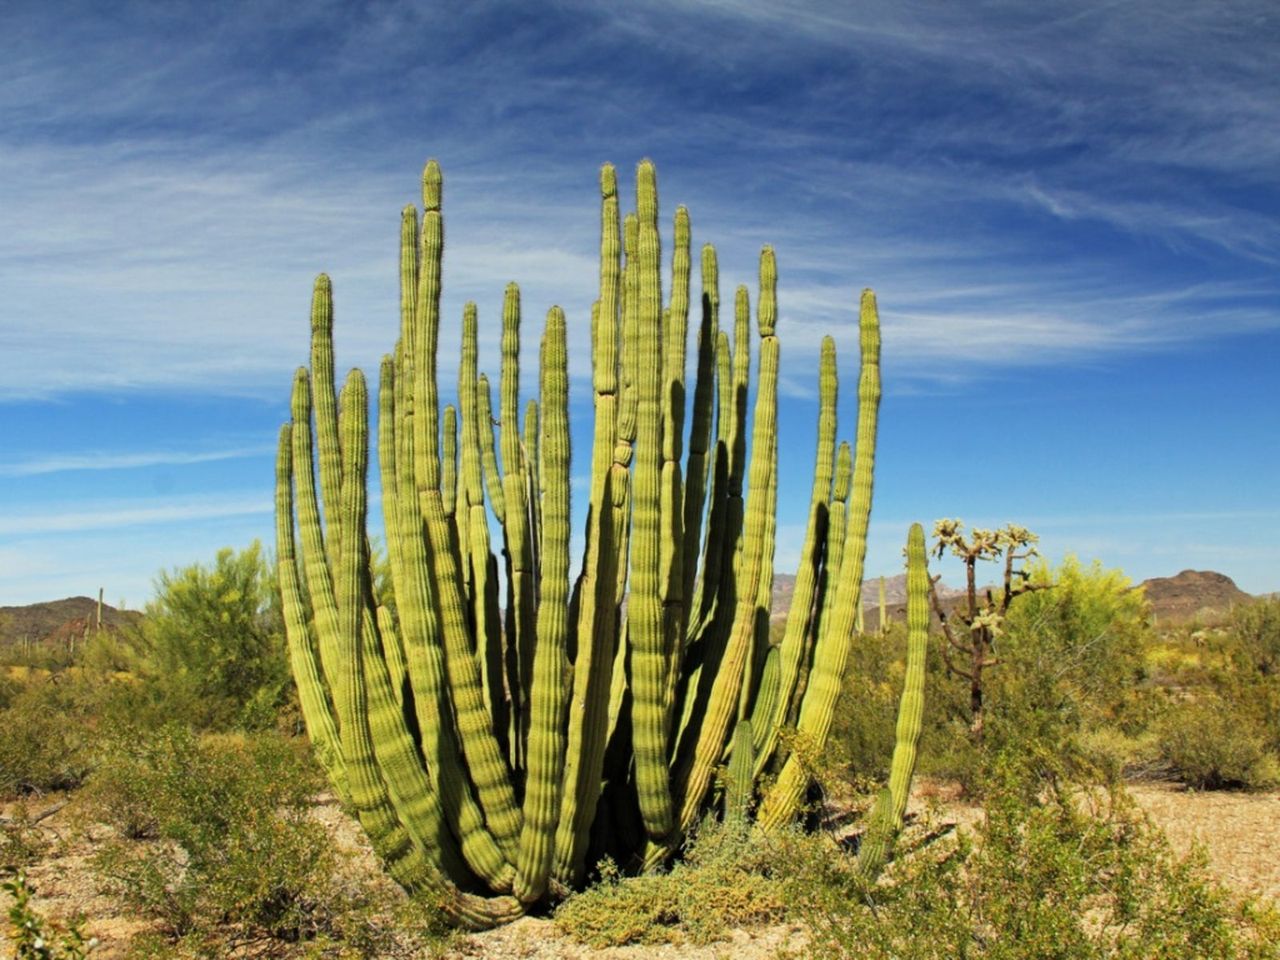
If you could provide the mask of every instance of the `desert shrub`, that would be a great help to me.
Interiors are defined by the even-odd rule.
[[[322,778],[306,756],[302,743],[273,733],[195,734],[186,726],[171,725],[155,730],[116,731],[84,793],[83,808],[88,817],[114,827],[115,836],[102,845],[93,865],[106,888],[157,926],[133,939],[128,958],[221,958],[243,950],[271,956],[365,958],[433,957],[451,937],[433,903],[408,900],[391,881],[341,868],[326,830],[310,813]]]
[[[860,787],[887,777],[895,740],[897,715],[905,674],[907,650],[906,630],[904,623],[890,623],[888,631],[860,635],[851,647],[845,677],[828,742],[829,760],[841,766],[846,777]],[[968,692],[947,675],[938,650],[939,636],[933,636],[927,653],[923,723],[919,747],[921,773],[950,775],[973,764],[967,733]]]
[[[8,816],[0,819],[0,875],[17,874],[27,867],[39,861],[48,851],[52,844],[33,817],[25,801],[19,801],[11,810]]]
[[[1265,789],[1280,783],[1280,762],[1266,749],[1266,732],[1249,710],[1212,692],[1206,692],[1171,709],[1157,728],[1157,741],[1161,757],[1167,763],[1170,774],[1191,786],[1204,789],[1232,788]]]
[[[148,736],[114,744],[87,789],[86,802],[91,815],[116,828],[120,836],[106,843],[95,857],[95,867],[107,886],[130,906],[159,922],[169,936],[182,937],[221,926],[245,936],[295,940],[310,937],[325,928],[330,910],[327,882],[334,866],[324,829],[307,814],[320,778],[294,744],[272,734],[198,736],[174,724]]]
[[[1097,561],[1087,567],[1070,555],[1057,568],[1040,563],[1030,571],[1033,582],[1053,585],[1050,589],[1029,593],[1015,600],[1004,623],[1005,635],[1000,652],[1008,672],[1047,674],[1080,707],[1084,723],[1106,721],[1123,724],[1132,713],[1136,729],[1144,718],[1127,695],[1144,679],[1143,648],[1149,632],[1149,611],[1142,595],[1119,569],[1106,569]]]
[[[683,859],[668,872],[623,878],[615,867],[603,865],[599,883],[562,904],[555,914],[558,927],[579,942],[598,948],[631,944],[706,943],[725,937],[734,927],[747,927],[777,921],[785,914],[784,886],[767,867],[769,845],[751,836],[749,824],[708,822],[688,846]]]
[[[1280,597],[1268,597],[1234,608],[1226,625],[1228,632],[1234,639],[1234,654],[1240,666],[1245,669],[1267,677],[1280,675]]]
[[[1055,568],[1039,562],[1029,571],[1032,584],[1048,587],[1021,594],[1012,601],[992,648],[999,662],[984,675],[985,726],[981,742],[971,738],[967,683],[946,675],[938,657],[931,652],[926,692],[926,719],[921,748],[921,773],[957,779],[969,792],[981,793],[994,758],[1009,752],[1053,752],[1078,768],[1078,775],[1094,775],[1099,767],[1119,777],[1132,763],[1141,766],[1150,760],[1143,736],[1161,707],[1145,683],[1144,649],[1150,634],[1146,603],[1121,572],[1069,558]],[[1131,758],[1114,749],[1125,741],[1134,748]]]
[[[7,710],[12,702],[23,689],[25,685],[18,677],[10,673],[7,667],[0,666],[0,710]]]
[[[23,683],[0,714],[0,796],[10,796],[73,788],[81,783],[92,766],[92,746],[100,692],[88,678],[65,674],[42,676]]]
[[[57,929],[35,910],[31,903],[35,890],[21,871],[0,885],[13,901],[8,911],[9,936],[14,948],[13,960],[85,960],[96,943],[85,938],[79,921],[73,921],[67,928]]]
[[[811,931],[810,956],[921,960],[961,957],[1019,960],[1174,957],[1229,958],[1277,957],[1275,912],[1237,906],[1207,874],[1202,857],[1177,858],[1119,790],[1071,787],[1051,757],[1025,758],[1003,755],[993,764],[986,819],[971,835],[952,836],[899,859],[877,885],[867,887],[846,859],[791,857],[789,892]]]
[[[160,717],[180,717],[200,729],[264,728],[273,724],[276,707],[285,700],[289,683],[289,670],[277,590],[258,543],[242,551],[220,550],[212,566],[197,564],[158,575],[155,600],[149,604],[139,633],[129,641],[137,649],[137,671],[144,681],[137,691],[135,712]]]

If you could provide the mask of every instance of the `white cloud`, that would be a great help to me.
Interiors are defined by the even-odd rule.
[[[129,501],[106,503],[84,508],[67,508],[23,515],[9,514],[0,517],[0,536],[27,536],[40,533],[54,534],[77,533],[89,530],[120,529],[188,521],[217,519],[270,514],[274,508],[270,496],[238,495],[215,495],[205,497],[177,498],[145,502]]]
[[[174,451],[118,452],[103,451],[79,454],[54,455],[7,464],[0,463],[0,476],[16,477],[33,476],[71,471],[93,471],[131,469],[159,466],[172,466],[191,465],[258,456],[274,452],[274,447],[256,446],[209,451],[186,452]]]

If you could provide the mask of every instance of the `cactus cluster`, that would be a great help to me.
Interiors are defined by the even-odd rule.
[[[637,869],[664,862],[699,818],[714,810],[755,817],[762,830],[792,821],[804,804],[811,755],[826,741],[859,615],[880,391],[878,317],[872,292],[862,294],[856,448],[836,443],[837,363],[831,338],[821,344],[818,442],[806,533],[791,610],[780,638],[769,634],[778,481],[776,267],[772,249],[761,252],[754,338],[748,289],[737,289],[730,329],[722,329],[716,253],[703,246],[696,370],[686,436],[685,350],[692,284],[690,222],[684,207],[675,212],[670,290],[664,298],[655,170],[647,160],[638,166],[635,211],[621,218],[615,170],[602,168],[599,295],[591,315],[594,424],[582,563],[570,564],[570,444],[566,320],[557,306],[545,317],[537,394],[520,417],[520,290],[510,284],[504,303],[496,419],[489,380],[477,371],[477,309],[465,307],[456,406],[440,407],[437,361],[441,326],[442,180],[434,160],[423,176],[423,211],[410,205],[401,218],[401,337],[380,368],[376,441],[393,597],[375,595],[367,530],[368,388],[356,369],[335,397],[331,284],[324,275],[315,282],[310,363],[294,376],[291,422],[281,429],[277,475],[277,552],[290,653],[309,736],[338,793],[354,810],[392,875],[406,888],[434,895],[456,923],[474,928],[500,923],[583,882],[590,866],[606,856]],[[899,822],[919,725],[919,609],[911,607],[913,651],[888,803],[877,836],[888,837]],[[922,549],[913,538],[911,555],[915,588],[925,584]]]

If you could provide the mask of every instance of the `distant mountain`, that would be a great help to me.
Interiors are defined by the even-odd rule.
[[[1255,598],[1239,589],[1232,579],[1225,575],[1212,571],[1184,570],[1175,576],[1149,579],[1140,584],[1156,618],[1163,620],[1185,620],[1206,612],[1226,612],[1236,605],[1250,602]]]
[[[770,620],[775,623],[784,622],[790,610],[795,587],[795,575],[778,573],[774,575],[773,592],[773,603]],[[905,619],[906,591],[906,573],[902,573],[885,578],[885,599],[889,621]],[[862,603],[864,611],[864,622],[875,626],[879,608],[879,577],[864,578],[862,593]],[[962,595],[963,591],[939,582],[936,587],[945,607],[952,606],[949,602]]]
[[[23,643],[55,643],[83,637],[87,629],[96,624],[97,600],[89,597],[79,596],[61,600],[21,606],[0,607],[0,647]],[[120,630],[136,624],[143,615],[136,611],[123,611],[104,603],[103,608],[103,624],[105,629]]]
[[[1157,619],[1178,621],[1209,612],[1225,613],[1235,606],[1256,599],[1237,587],[1232,579],[1218,572],[1185,570],[1175,576],[1145,580],[1141,585]],[[905,620],[906,590],[906,574],[885,577],[885,595],[888,620],[893,621]],[[791,606],[795,576],[777,573],[774,580],[774,603],[771,618],[774,623],[784,621]],[[869,577],[864,581],[862,599],[865,622],[870,629],[878,625],[879,605],[879,577]],[[939,582],[937,587],[943,607],[948,611],[955,607],[964,596],[964,591]]]

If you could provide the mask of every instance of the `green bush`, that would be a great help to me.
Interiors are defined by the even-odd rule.
[[[239,553],[229,548],[219,551],[212,567],[198,563],[157,576],[156,597],[147,607],[139,632],[120,642],[128,649],[117,655],[144,681],[135,692],[134,715],[157,719],[178,717],[200,729],[264,728],[273,725],[275,708],[285,700],[289,686],[289,670],[277,591],[258,542]]]
[[[565,902],[555,913],[558,927],[577,941],[596,948],[634,944],[707,943],[723,938],[735,927],[749,927],[777,921],[785,914],[784,888],[767,865],[770,844],[752,836],[749,824],[707,822],[686,850],[686,856],[668,872],[623,879],[617,869],[605,864],[599,883]]]
[[[1114,750],[1123,740],[1132,744],[1134,764],[1143,765],[1142,738],[1160,705],[1145,686],[1144,649],[1150,635],[1146,602],[1120,571],[1068,558],[1056,568],[1040,562],[1030,572],[1031,583],[1047,587],[1014,598],[992,648],[1000,663],[984,672],[985,730],[980,744],[971,739],[967,681],[947,675],[939,656],[931,650],[926,692],[926,722],[921,744],[921,773],[956,779],[971,793],[980,793],[991,772],[991,759],[1009,751],[1052,752],[1075,766],[1077,775],[1093,775],[1099,766],[1120,776],[1129,761]],[[1102,738],[1095,735],[1104,729],[1112,732]]]
[[[114,744],[86,790],[87,806],[92,816],[115,827],[120,834],[95,855],[95,867],[110,888],[132,907],[160,922],[169,935],[179,937],[223,923],[248,935],[293,940],[311,937],[324,928],[329,909],[327,881],[335,865],[324,830],[309,814],[311,798],[320,786],[318,775],[293,744],[273,734],[196,736],[183,727],[169,726],[153,734]]]
[[[198,734],[183,726],[170,725],[157,730],[118,731],[104,751],[101,764],[84,789],[85,816],[113,827],[116,834],[98,850],[92,863],[106,890],[156,925],[133,939],[129,959],[221,958],[247,950],[250,955],[302,957],[389,958],[433,956],[449,940],[436,905],[408,900],[389,879],[363,875],[338,860],[329,835],[311,810],[323,777],[306,756],[303,743],[274,733]]]
[[[90,680],[81,676],[64,673],[51,677],[37,676],[20,685],[0,714],[0,797],[74,788],[82,782],[92,766],[92,746],[98,710],[99,691]]]
[[[13,901],[8,911],[9,936],[14,946],[13,960],[84,960],[94,948],[96,942],[85,938],[79,922],[72,922],[66,929],[56,930],[30,905],[35,891],[23,872],[18,872],[15,876],[0,885]]]
[[[1032,762],[1004,755],[993,761],[986,818],[972,836],[954,835],[899,859],[877,885],[867,887],[849,862],[818,853],[790,857],[790,895],[812,932],[807,955],[885,960],[938,960],[961,957],[1007,960],[1091,960],[1095,958],[1197,958],[1219,960],[1280,957],[1275,934],[1280,931],[1274,911],[1238,905],[1207,875],[1202,857],[1175,858],[1160,834],[1150,828],[1120,791],[1071,787],[1050,756]]]
[[[1266,789],[1280,783],[1280,763],[1266,748],[1266,732],[1248,711],[1210,691],[1171,709],[1158,728],[1157,739],[1160,754],[1174,777],[1191,786],[1203,789],[1237,788]]]
[[[1228,633],[1233,637],[1237,662],[1242,668],[1266,677],[1280,677],[1280,597],[1268,597],[1234,608],[1227,624]]]
[[[828,742],[829,760],[841,766],[859,788],[867,787],[866,778],[877,781],[886,779],[895,741],[896,722],[906,665],[907,645],[905,624],[891,622],[887,631],[860,635],[851,647],[844,682]],[[940,635],[934,634],[927,650],[923,723],[919,746],[919,772],[926,775],[954,776],[970,768],[975,761],[968,737],[968,690],[947,675],[939,652]]]

